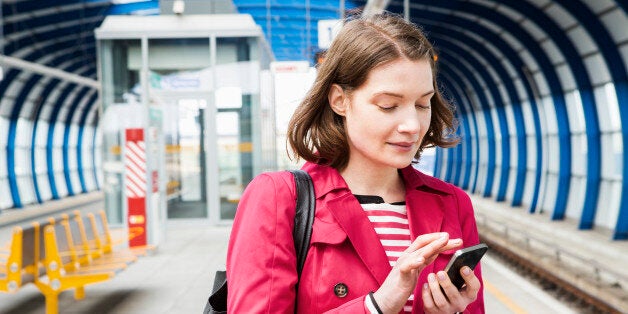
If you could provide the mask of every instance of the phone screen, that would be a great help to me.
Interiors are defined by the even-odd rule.
[[[456,252],[446,267],[445,270],[453,284],[460,290],[465,283],[465,282],[460,273],[460,269],[464,266],[468,266],[473,270],[488,249],[488,245],[482,243],[477,245],[463,249],[457,250]]]

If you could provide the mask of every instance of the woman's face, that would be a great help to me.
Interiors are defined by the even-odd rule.
[[[408,166],[414,157],[429,127],[431,118],[431,99],[434,94],[432,72],[429,61],[412,61],[402,58],[372,69],[365,83],[348,95],[338,85],[334,85],[329,96],[330,103],[335,112],[344,117],[350,152],[349,165],[358,163],[371,169],[386,168],[398,169]]]

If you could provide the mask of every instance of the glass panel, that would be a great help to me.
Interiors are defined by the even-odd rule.
[[[216,135],[219,185],[220,213],[220,220],[234,219],[237,204],[245,187],[261,167],[261,147],[261,134],[252,131],[260,129],[259,84],[260,66],[256,40],[251,38],[216,38],[216,63],[215,74],[216,78],[215,91],[216,117],[215,125]]]
[[[204,139],[204,112],[207,106],[207,98],[184,96],[176,97],[165,97],[161,98],[164,115],[169,118],[164,119],[165,153],[165,169],[168,180],[166,185],[168,218],[203,218],[207,217],[206,177]]]
[[[139,72],[141,68],[141,55],[140,40],[102,40],[101,57],[103,90],[102,95],[103,105],[105,109],[109,106],[115,103],[125,103],[129,101],[132,96],[135,100],[139,101],[140,94],[137,90],[133,90],[139,83]]]
[[[234,219],[236,208],[243,190],[242,183],[242,165],[240,152],[243,147],[240,142],[240,122],[239,124],[240,114],[236,111],[218,111],[216,119],[217,139],[218,147],[219,181],[221,219]]]

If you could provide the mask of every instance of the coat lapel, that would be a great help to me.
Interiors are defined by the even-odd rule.
[[[361,260],[368,268],[373,276],[381,286],[391,269],[389,262],[381,243],[371,224],[358,201],[351,193],[347,192],[334,199],[329,201],[329,208],[335,218],[347,235]]]
[[[408,218],[410,222],[411,236],[413,240],[417,237],[424,234],[438,232],[442,229],[442,224],[444,216],[444,204],[442,196],[427,191],[417,190],[407,192],[406,198],[406,202],[408,205]]]
[[[420,235],[442,231],[442,226],[447,205],[446,198],[451,193],[448,185],[418,172],[410,166],[402,170],[402,174],[406,185],[406,197],[407,211],[412,242]],[[421,273],[426,274],[433,272],[434,266],[432,262]]]

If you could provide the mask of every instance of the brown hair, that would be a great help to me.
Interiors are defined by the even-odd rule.
[[[415,156],[418,160],[423,149],[431,146],[451,147],[457,144],[459,140],[455,134],[456,122],[453,116],[453,107],[443,99],[436,83],[435,51],[419,27],[394,14],[385,13],[366,17],[359,17],[346,22],[326,53],[325,59],[319,67],[316,79],[311,89],[297,108],[290,121],[287,136],[296,158],[302,158],[311,162],[327,164],[337,169],[342,169],[347,165],[349,158],[349,147],[345,132],[343,118],[334,112],[328,102],[328,95],[332,85],[337,84],[345,91],[349,93],[364,84],[371,69],[404,57],[413,61],[428,60],[432,69],[435,94],[431,101],[432,114],[429,128]]]

